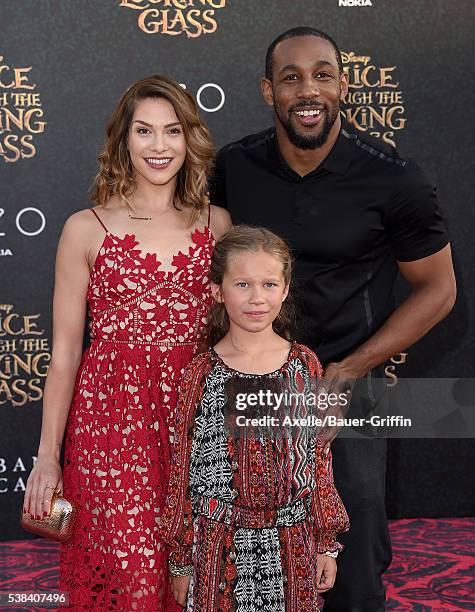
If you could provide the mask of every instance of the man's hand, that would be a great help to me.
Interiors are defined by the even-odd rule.
[[[319,593],[325,592],[332,588],[336,579],[337,567],[336,561],[334,558],[321,554],[317,554],[317,589]]]
[[[318,385],[318,396],[326,396],[327,404],[325,411],[325,416],[334,416],[337,418],[345,418],[350,406],[352,390],[356,379],[360,374],[342,363],[330,363],[325,370],[324,376],[320,381]],[[340,427],[334,426],[329,426],[324,429],[324,452],[328,453],[331,444],[339,432]]]
[[[172,589],[174,597],[178,604],[184,607],[186,605],[188,589],[190,584],[191,576],[187,575],[188,576],[172,576],[171,579]]]

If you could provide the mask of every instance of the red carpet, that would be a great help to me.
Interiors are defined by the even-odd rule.
[[[426,612],[434,611],[439,612],[475,610],[475,518],[459,518],[455,519],[412,519],[391,521],[390,527],[393,546],[393,562],[386,575],[387,593],[387,610]]]
[[[475,518],[458,518],[454,519],[410,519],[390,522],[394,556],[392,565],[386,576],[388,594],[387,609],[402,612],[461,612],[467,610],[475,611]],[[0,543],[0,591],[48,591],[57,589],[58,569],[58,546],[52,542],[38,539]],[[42,610],[38,608],[2,608],[11,612]]]

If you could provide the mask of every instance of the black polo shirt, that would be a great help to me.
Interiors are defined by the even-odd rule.
[[[411,261],[426,257],[442,249],[449,241],[439,210],[434,189],[415,162],[401,159],[395,149],[371,137],[359,135],[343,117],[342,128],[334,146],[325,160],[313,171],[301,177],[288,166],[279,151],[274,127],[225,146],[217,155],[215,174],[211,186],[211,203],[228,208],[235,224],[248,224],[267,227],[285,239],[292,249],[295,258],[293,292],[298,308],[298,338],[312,348],[324,363],[342,359],[374,334],[394,309],[393,287],[398,272],[397,261]]]

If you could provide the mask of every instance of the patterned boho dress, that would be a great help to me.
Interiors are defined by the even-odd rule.
[[[170,468],[170,447],[173,440],[176,418],[177,390],[183,372],[195,353],[211,300],[208,278],[211,253],[214,241],[209,226],[192,234],[192,244],[186,253],[179,252],[173,259],[171,269],[165,271],[155,255],[143,253],[133,235],[118,237],[108,231],[98,218],[107,233],[91,273],[87,297],[91,318],[91,344],[84,354],[77,377],[65,440],[64,495],[74,500],[78,509],[78,519],[72,540],[61,551],[61,588],[69,593],[74,610],[107,610],[159,612],[181,610],[174,600],[169,585],[166,547],[158,534],[159,520],[164,508]]]
[[[318,612],[316,581],[316,553],[339,551],[343,547],[336,540],[337,534],[348,529],[348,516],[332,481],[331,454],[325,455],[316,427],[289,429],[287,437],[264,432],[239,434],[232,424],[237,394],[269,390],[282,393],[294,393],[295,401],[289,413],[302,416],[312,413],[305,404],[323,371],[314,353],[302,345],[293,344],[285,364],[277,371],[265,375],[246,374],[228,367],[213,349],[195,358],[187,369],[181,384],[176,435],[166,510],[162,518],[162,536],[171,545],[170,564],[181,569],[193,565],[187,608],[191,612]]]

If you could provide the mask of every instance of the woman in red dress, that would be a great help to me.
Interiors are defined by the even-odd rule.
[[[200,120],[192,97],[175,82],[163,76],[151,76],[132,85],[123,95],[109,123],[92,198],[97,208],[79,211],[67,220],[58,247],[54,301],[53,357],[45,386],[42,429],[37,462],[28,480],[24,506],[34,516],[47,515],[54,488],[64,489],[64,495],[75,502],[79,513],[72,540],[61,548],[61,588],[69,593],[70,605],[77,610],[143,610],[148,612],[177,609],[167,579],[167,551],[157,532],[164,505],[170,467],[170,447],[174,434],[177,388],[182,372],[195,353],[211,300],[208,273],[213,242],[231,226],[227,211],[208,205],[206,194],[207,176],[212,163],[213,146],[207,129]],[[81,358],[86,302],[90,313],[91,344]],[[66,426],[64,473],[58,461]]]

